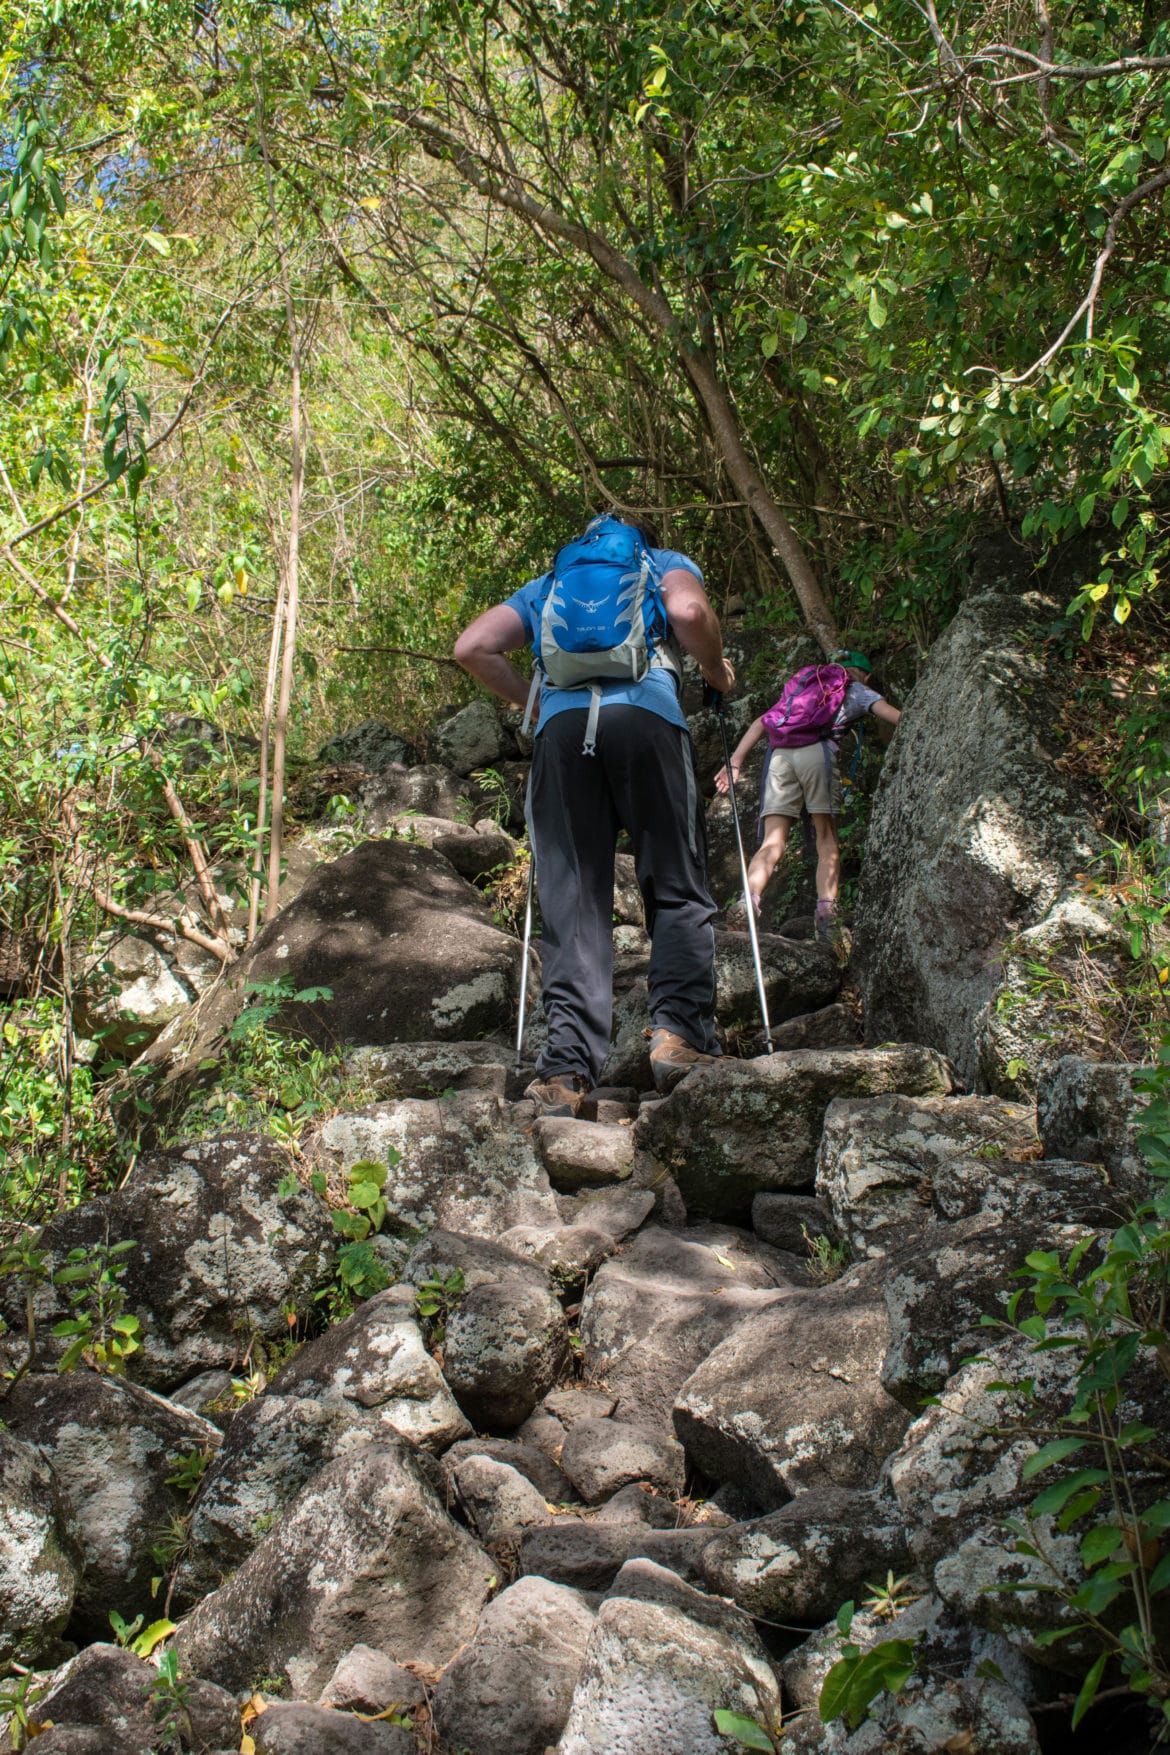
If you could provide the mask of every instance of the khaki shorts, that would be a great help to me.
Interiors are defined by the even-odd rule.
[[[812,814],[840,815],[841,806],[841,787],[836,754],[831,745],[818,744],[797,748],[780,748],[772,750],[761,813],[766,817],[773,815],[799,818],[803,806]]]

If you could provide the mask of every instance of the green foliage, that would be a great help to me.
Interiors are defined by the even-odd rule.
[[[333,1212],[334,1225],[342,1235],[355,1242],[359,1242],[381,1229],[388,1211],[383,1191],[388,1172],[401,1161],[401,1153],[392,1147],[387,1149],[387,1162],[357,1161],[348,1171],[346,1197],[349,1207]]]
[[[175,1487],[191,1496],[196,1493],[215,1452],[209,1449],[202,1449],[178,1454],[169,1459],[171,1471],[166,1477],[166,1485]]]
[[[65,1288],[73,1315],[54,1324],[52,1332],[56,1338],[70,1341],[56,1366],[60,1373],[67,1372],[83,1360],[98,1372],[121,1374],[127,1358],[141,1347],[141,1327],[138,1318],[124,1313],[125,1293],[122,1281],[128,1264],[124,1258],[137,1244],[131,1239],[112,1244],[105,1242],[68,1251],[64,1265],[53,1274],[54,1284]]]
[[[0,1681],[0,1712],[8,1716],[8,1735],[10,1748],[14,1751],[23,1751],[37,1721],[31,1710],[48,1690],[49,1681],[32,1669],[20,1669],[13,1667]]]
[[[152,1712],[160,1735],[177,1755],[191,1737],[190,1704],[190,1685],[180,1674],[177,1654],[172,1647],[160,1655],[156,1679],[151,1686]]]
[[[806,1225],[802,1225],[801,1229],[807,1252],[809,1270],[815,1284],[821,1285],[830,1283],[839,1278],[849,1264],[850,1252],[848,1244],[843,1240],[834,1241],[825,1234],[812,1234]]]
[[[417,1283],[416,1308],[431,1346],[441,1346],[445,1337],[446,1325],[451,1313],[463,1295],[465,1289],[463,1271],[457,1268],[444,1277],[434,1268]]]
[[[715,1729],[723,1736],[732,1738],[743,1748],[760,1751],[774,1752],[775,1744],[770,1734],[756,1721],[742,1714],[724,1709],[716,1709],[713,1715]]]
[[[856,1729],[866,1717],[873,1701],[883,1692],[898,1693],[914,1671],[914,1641],[904,1639],[883,1640],[866,1650],[847,1638],[852,1626],[854,1606],[850,1601],[838,1612],[837,1626],[842,1639],[841,1656],[829,1670],[822,1685],[818,1706],[819,1716],[825,1724],[842,1717],[850,1729]]]
[[[118,1646],[131,1651],[137,1656],[144,1658],[149,1657],[156,1647],[176,1630],[176,1625],[163,1617],[144,1627],[144,1616],[140,1613],[130,1623],[116,1610],[110,1610],[108,1618]]]
[[[342,1320],[351,1313],[357,1304],[381,1291],[390,1283],[391,1275],[385,1263],[375,1251],[369,1237],[343,1242],[336,1254],[331,1284],[316,1294],[317,1300],[323,1303],[330,1323]]]
[[[169,1132],[175,1142],[210,1135],[230,1127],[257,1126],[282,1143],[293,1147],[309,1121],[355,1089],[341,1074],[345,1054],[325,1052],[304,1040],[281,1035],[272,1025],[288,1003],[314,1004],[326,1002],[333,996],[329,988],[309,988],[294,992],[291,981],[252,984],[247,990],[252,997],[230,1026],[226,1052],[215,1068],[215,1083],[197,1093]],[[284,1195],[294,1193],[295,1183],[281,1184]]]
[[[125,1142],[119,1138],[93,1065],[79,1064],[72,1054],[60,1006],[47,999],[0,1008],[0,1204],[0,1225],[42,1223],[51,1215],[63,1194],[72,1201],[118,1177],[126,1162]]]
[[[1068,1349],[1076,1365],[1070,1409],[1022,1466],[1024,1480],[1059,1469],[1055,1479],[1035,1495],[1025,1516],[1010,1523],[1016,1553],[1042,1563],[1043,1577],[1026,1585],[1063,1606],[1060,1621],[1037,1638],[1046,1645],[1079,1634],[1096,1650],[1076,1703],[1074,1723],[1089,1709],[1109,1664],[1115,1664],[1127,1686],[1159,1707],[1170,1722],[1170,1669],[1159,1632],[1170,1591],[1170,1562],[1161,1556],[1164,1533],[1170,1526],[1170,1497],[1164,1496],[1163,1435],[1124,1414],[1127,1378],[1151,1365],[1164,1380],[1170,1373],[1170,1035],[1143,1084],[1148,1100],[1139,1141],[1153,1179],[1153,1193],[1111,1237],[1085,1236],[1063,1259],[1054,1251],[1032,1251],[1019,1275],[1024,1282],[1008,1303],[1007,1322],[1037,1350]],[[1070,1578],[1045,1540],[1044,1521],[1078,1538],[1080,1575]],[[1020,1314],[1029,1302],[1034,1314]]]

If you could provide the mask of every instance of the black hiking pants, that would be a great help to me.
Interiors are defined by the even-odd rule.
[[[529,805],[543,933],[542,944],[543,995],[549,1040],[537,1063],[538,1073],[577,1072],[596,1084],[609,1051],[612,1016],[614,861],[618,832],[624,828],[630,836],[652,947],[649,974],[650,1023],[675,1031],[696,1049],[714,1053],[714,904],[707,889],[705,827],[690,734],[647,709],[616,703],[601,709],[595,756],[581,753],[587,715],[584,709],[569,709],[551,718],[535,740]]]

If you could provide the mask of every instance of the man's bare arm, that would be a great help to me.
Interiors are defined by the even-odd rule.
[[[454,648],[454,659],[486,688],[514,706],[525,707],[531,685],[505,655],[528,645],[528,637],[520,615],[508,605],[496,605],[482,614],[459,635]]]
[[[663,576],[661,592],[669,623],[683,650],[696,661],[706,682],[723,694],[735,685],[735,671],[723,654],[722,638],[718,619],[699,580],[688,569],[674,568]]]

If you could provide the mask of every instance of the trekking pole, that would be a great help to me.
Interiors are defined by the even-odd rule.
[[[531,849],[523,938],[523,952],[519,1004],[519,1014],[516,1041],[516,1071],[520,1070],[522,1064],[529,968],[530,944],[532,931],[535,872],[535,852]]]
[[[774,1051],[757,932],[754,908],[749,888],[747,859],[742,834],[734,781],[731,772],[731,758],[727,732],[724,698],[722,694],[708,685],[704,686],[704,705],[712,708],[718,716],[726,771],[728,776],[728,795],[731,805],[743,887],[743,897],[767,1052],[770,1056]]]

